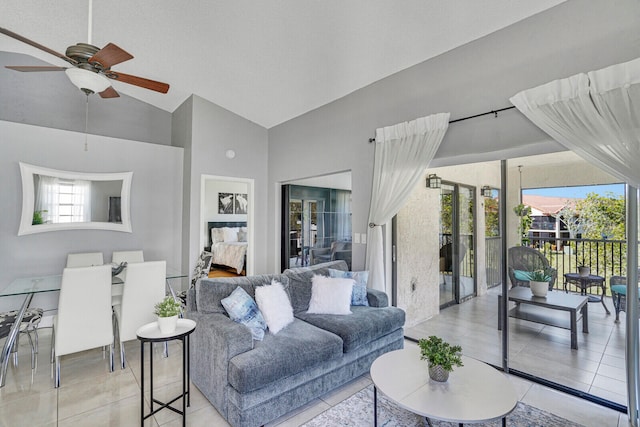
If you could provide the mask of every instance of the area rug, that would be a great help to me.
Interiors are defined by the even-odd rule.
[[[373,425],[373,386],[371,385],[322,413],[302,426],[307,427],[321,427],[332,426],[355,427],[369,427]],[[507,418],[507,427],[585,427],[555,415],[520,402],[516,408]],[[378,427],[420,427],[428,425],[424,418],[403,409],[386,399],[382,394],[378,392]],[[432,420],[432,427],[457,427],[458,423],[452,423]],[[493,422],[480,424],[473,424],[474,427],[502,427],[501,419]]]

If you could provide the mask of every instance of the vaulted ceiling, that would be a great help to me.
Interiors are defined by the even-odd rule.
[[[171,112],[189,96],[195,94],[263,126],[269,128],[335,100],[385,77],[505,27],[563,2],[563,0],[394,0],[266,0],[191,0],[186,2],[173,0],[94,0],[92,6],[91,43],[100,47],[112,42],[134,55],[134,59],[113,67],[118,71],[170,83],[170,92],[164,95],[117,82],[113,84],[116,90]],[[70,45],[89,40],[89,0],[3,0],[0,4],[0,26],[15,32],[61,53]],[[55,65],[66,66],[64,61],[0,34],[0,51],[25,53]],[[48,73],[39,73],[39,78],[46,79]],[[69,82],[69,90],[76,90]]]

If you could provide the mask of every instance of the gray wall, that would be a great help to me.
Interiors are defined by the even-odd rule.
[[[186,141],[189,130],[182,128],[180,144],[191,148],[185,150],[185,161],[190,163],[184,170],[188,171],[190,183],[189,200],[185,199],[184,213],[188,212],[188,222],[183,230],[183,240],[189,242],[188,251],[188,266],[193,266],[202,249],[200,246],[201,179],[203,175],[254,179],[255,191],[253,202],[249,208],[254,210],[254,275],[267,272],[266,258],[267,222],[265,213],[267,204],[267,170],[268,142],[266,129],[225,109],[194,95],[188,102],[192,104],[191,117],[191,141]],[[181,109],[189,107],[184,105],[179,108],[182,126],[187,126],[189,113]],[[234,159],[225,158],[225,151],[229,149],[233,149],[237,153]]]
[[[7,65],[51,65],[27,55],[0,51],[0,120],[81,132],[85,132],[85,114],[87,97],[71,83],[64,72],[19,72],[4,68]],[[167,145],[171,145],[171,113],[120,93],[120,98],[104,99],[92,94],[89,98],[88,132],[92,134],[128,139]],[[121,83],[114,83],[115,90]]]
[[[74,252],[103,252],[105,261],[110,262],[112,251],[120,250],[143,249],[146,260],[167,260],[167,266],[179,267],[181,248],[180,234],[182,191],[182,148],[90,135],[88,151],[84,151],[84,134],[36,126],[0,121],[0,209],[3,213],[0,225],[0,284],[4,287],[17,277],[29,277],[41,275],[61,274],[66,262],[66,254]],[[132,233],[96,230],[81,230],[59,231],[17,236],[22,206],[22,192],[19,161],[40,166],[63,170],[86,172],[118,172],[133,171],[131,194],[131,209]],[[17,306],[16,298],[0,298],[0,309]],[[45,295],[46,307],[57,306],[57,295]],[[36,299],[31,305],[40,304]]]
[[[580,72],[593,70],[638,57],[640,3],[634,0],[619,0],[608,2],[570,0],[558,6],[521,22],[384,79],[334,102],[269,130],[269,224],[278,224],[280,198],[278,188],[280,182],[344,170],[352,170],[353,200],[353,232],[366,233],[373,169],[373,145],[366,143],[377,128],[440,112],[450,112],[453,119],[510,106],[508,99],[519,91]],[[563,149],[515,110],[509,110],[496,119],[491,116],[451,125],[432,164],[438,166],[513,157],[531,154],[558,151]],[[354,244],[354,270],[364,267],[365,245]],[[277,269],[279,250],[269,251],[269,265]],[[277,233],[270,233],[268,247],[279,248]]]

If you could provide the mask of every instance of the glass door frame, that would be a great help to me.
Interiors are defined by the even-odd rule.
[[[472,254],[476,254],[477,238],[477,199],[475,186],[443,180],[441,184],[453,187],[453,191],[451,217],[452,270],[453,299],[440,305],[440,309],[461,303],[477,296],[477,263],[474,256],[472,269],[473,287],[473,292],[461,298],[460,285],[461,262],[460,251],[460,217],[459,210],[460,206],[459,199],[461,186],[468,189],[471,195],[471,201],[473,208],[473,214],[471,219],[473,226],[473,234],[472,232],[473,243],[468,250]],[[442,216],[442,211],[439,215]]]

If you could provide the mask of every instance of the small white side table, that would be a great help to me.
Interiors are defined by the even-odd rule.
[[[162,334],[156,321],[142,326],[136,332],[137,337],[141,342],[141,426],[145,425],[143,421],[161,410],[167,408],[183,416],[183,427],[186,426],[186,407],[190,406],[190,378],[189,369],[190,365],[189,340],[189,336],[195,330],[196,322],[189,319],[178,319],[176,329],[173,333],[167,334]],[[152,346],[154,342],[165,342],[178,339],[183,342],[183,381],[182,394],[178,396],[166,403],[154,399],[153,394],[153,355]],[[149,343],[150,349],[150,413],[145,415],[144,410],[144,349],[145,343]],[[182,411],[178,410],[170,405],[182,397]],[[161,405],[154,411],[154,403]]]

